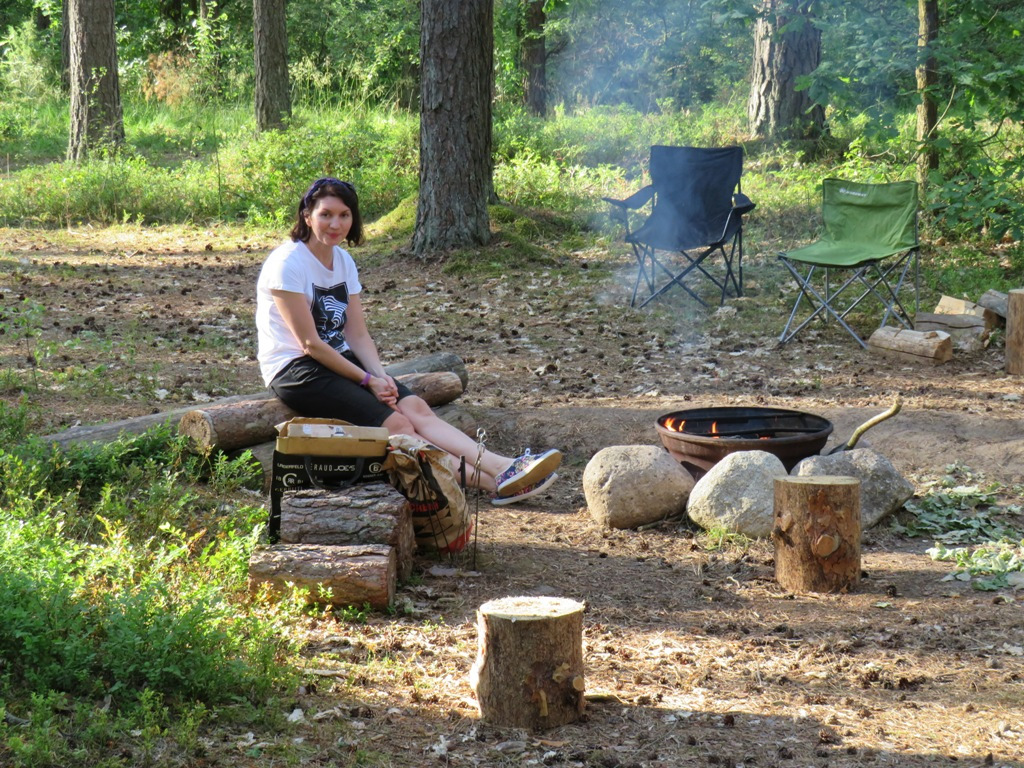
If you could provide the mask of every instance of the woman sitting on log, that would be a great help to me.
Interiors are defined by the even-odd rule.
[[[424,401],[386,373],[366,324],[360,298],[361,286],[356,265],[341,243],[360,243],[363,230],[354,186],[334,178],[321,178],[314,182],[299,202],[297,220],[287,241],[275,249],[264,263],[258,280],[256,320],[259,343],[258,359],[265,384],[288,406],[304,416],[339,419],[361,426],[384,426],[390,433],[418,436],[447,452],[457,460],[465,457],[469,483],[495,494],[492,503],[501,506],[543,492],[555,479],[562,454],[553,449],[534,456],[530,451],[514,459],[485,451],[480,461],[480,474],[476,477],[477,442],[438,417]]]

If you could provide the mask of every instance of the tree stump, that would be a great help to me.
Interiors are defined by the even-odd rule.
[[[478,655],[470,674],[470,682],[476,694],[481,717],[492,725],[538,730],[556,727],[578,720],[584,708],[584,674],[582,650],[582,620],[583,604],[565,598],[543,597],[508,597],[487,602],[478,609]]]
[[[1024,289],[1016,289],[1010,291],[1008,295],[1006,322],[1005,365],[1007,373],[1013,375],[1024,375]]]
[[[775,549],[775,580],[785,589],[796,592],[846,592],[859,582],[861,570],[860,480],[854,477],[840,476],[791,476],[776,478],[774,488],[774,527],[772,533]]]
[[[367,603],[374,609],[385,610],[393,604],[396,581],[396,560],[393,547],[383,545],[337,546],[296,544],[278,544],[254,552],[250,558],[249,571],[249,588],[254,592],[266,583],[275,594],[288,594],[292,585],[309,589],[309,602],[315,604],[329,604],[335,606],[362,606]]]
[[[402,494],[387,483],[368,483],[355,485],[341,491],[319,490],[308,490],[285,493],[281,500],[280,543],[318,544],[334,546],[376,544],[388,545],[395,549],[398,582],[406,582],[412,575],[415,540],[409,504]]]

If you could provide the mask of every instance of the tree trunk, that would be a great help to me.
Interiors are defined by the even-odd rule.
[[[69,0],[68,5],[70,68],[70,133],[67,158],[76,162],[86,157],[90,149],[102,146],[118,146],[125,141],[118,74],[113,0]]]
[[[489,0],[423,0],[421,4],[421,103],[419,197],[412,249],[418,256],[425,257],[448,249],[486,245],[490,239],[488,203],[492,190],[491,172],[493,73],[493,2]]]
[[[824,123],[824,109],[812,102],[807,90],[796,91],[797,78],[811,73],[819,66],[821,57],[821,32],[814,24],[810,0],[763,0],[754,33],[754,52],[748,113],[751,134],[755,137],[769,139],[816,139],[821,135]],[[791,24],[786,32],[779,31]]]
[[[71,56],[70,49],[70,12],[69,8],[70,0],[62,0],[61,11],[61,33],[60,82],[61,92],[65,94],[70,94],[70,60]]]
[[[280,543],[344,545],[381,544],[393,547],[396,555],[396,571],[398,582],[406,582],[412,574],[415,540],[409,504],[402,494],[387,483],[369,483],[355,485],[342,491],[308,490],[286,493],[281,500]]]
[[[860,480],[854,477],[838,476],[790,476],[776,478],[774,486],[774,527],[772,533],[775,549],[775,577],[780,586],[793,592],[845,592],[856,586],[860,579],[861,561]]]
[[[396,586],[396,562],[393,547],[378,545],[339,546],[289,544],[279,544],[252,552],[249,565],[249,588],[254,592],[266,583],[274,594],[284,595],[290,593],[292,586],[309,589],[309,603],[360,607],[367,603],[374,609],[385,610],[392,605]]]
[[[258,399],[212,406],[191,410],[182,416],[178,426],[178,433],[189,437],[193,450],[201,454],[216,450],[230,451],[258,444],[272,439],[277,434],[276,425],[300,415],[275,397],[268,399]],[[458,398],[463,390],[458,376],[450,371],[412,374],[396,377],[431,406],[444,405]]]
[[[917,140],[919,144],[919,152],[917,166],[917,179],[923,194],[931,170],[938,168],[938,152],[934,144],[938,115],[934,92],[938,79],[937,63],[932,48],[938,34],[939,23],[938,0],[918,0],[919,32],[918,42],[919,58],[916,70],[917,89],[920,97],[920,103],[917,109]]]
[[[1011,375],[1024,375],[1024,289],[1014,289],[1009,292],[1006,326],[1006,349],[1005,364],[1006,372]]]
[[[255,86],[255,108],[258,131],[264,131],[280,128],[291,114],[288,68],[285,0],[253,0]]]
[[[545,32],[546,15],[544,10],[545,0],[528,0],[525,9],[525,15],[521,37],[521,52],[522,64],[525,74],[524,103],[530,113],[542,117],[546,115],[547,102],[546,59],[547,58]]]
[[[488,601],[477,611],[478,655],[470,674],[470,683],[476,694],[481,716],[487,723],[497,726],[536,730],[558,727],[578,720],[584,709],[584,670],[582,650],[582,620],[583,604],[567,599],[550,597],[511,597]]]

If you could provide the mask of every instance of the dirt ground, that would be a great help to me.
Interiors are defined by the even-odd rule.
[[[423,560],[415,583],[400,588],[398,614],[355,626],[324,618],[308,623],[308,681],[289,706],[303,713],[282,732],[257,734],[211,729],[193,765],[544,765],[667,768],[671,766],[1024,766],[1024,593],[979,591],[947,577],[953,565],[928,558],[929,540],[902,538],[883,524],[865,536],[862,585],[852,594],[793,596],[774,584],[771,542],[715,544],[679,521],[640,531],[604,531],[590,520],[580,480],[589,457],[608,444],[657,444],[656,416],[681,408],[737,404],[770,405],[808,410],[833,420],[837,440],[902,396],[904,410],[865,437],[920,489],[955,465],[982,481],[999,482],[1007,506],[1024,500],[1024,379],[1005,375],[1001,342],[938,367],[903,364],[866,353],[835,328],[815,329],[781,350],[776,347],[788,289],[769,260],[749,259],[746,298],[715,313],[696,312],[683,302],[664,302],[651,311],[628,310],[628,263],[598,242],[531,274],[478,279],[445,275],[438,265],[377,256],[370,245],[357,250],[371,326],[386,359],[397,360],[441,350],[460,354],[469,369],[469,389],[460,401],[486,430],[488,446],[505,453],[557,445],[567,456],[557,484],[542,498],[499,510],[480,499],[476,545],[452,563]],[[277,237],[230,228],[79,230],[53,231],[0,230],[0,394],[9,403],[28,389],[41,434],[261,389],[255,362],[254,287],[259,265]],[[584,655],[589,706],[581,722],[540,734],[497,729],[480,723],[467,676],[476,651],[475,611],[481,602],[508,595],[557,595],[585,601]]]

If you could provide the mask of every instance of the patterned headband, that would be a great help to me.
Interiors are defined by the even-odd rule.
[[[347,181],[343,181],[333,177],[323,177],[314,181],[303,197],[300,206],[300,211],[308,209],[313,202],[315,194],[326,185],[336,185],[351,191],[354,195],[356,192],[354,185]]]

